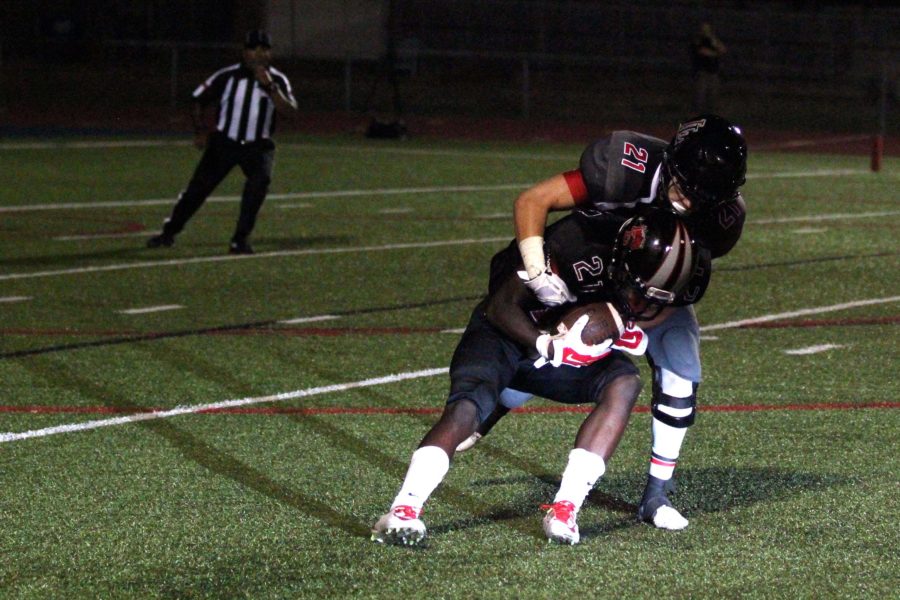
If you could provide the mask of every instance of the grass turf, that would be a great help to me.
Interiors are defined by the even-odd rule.
[[[9,597],[575,597],[888,597],[896,592],[898,462],[890,445],[898,430],[897,335],[898,254],[895,158],[874,176],[860,157],[753,152],[746,189],[751,215],[740,245],[717,263],[712,287],[697,311],[704,326],[804,310],[767,326],[706,331],[700,418],[690,431],[680,460],[676,503],[692,522],[682,533],[658,531],[633,521],[648,459],[649,416],[637,412],[611,465],[579,517],[583,543],[573,548],[546,545],[537,506],[552,497],[582,413],[514,413],[474,450],[459,457],[425,511],[430,543],[422,550],[375,546],[367,532],[395,495],[412,451],[436,416],[446,392],[445,374],[254,405],[284,410],[238,414],[194,414],[0,443],[0,587]],[[0,206],[6,207],[0,241],[2,296],[31,298],[1,303],[0,373],[3,432],[24,432],[161,409],[264,396],[447,366],[461,327],[486,284],[488,260],[512,235],[510,208],[516,189],[575,165],[580,148],[557,145],[370,143],[349,139],[300,138],[281,144],[272,192],[253,239],[259,255],[242,260],[224,257],[242,180],[232,175],[169,251],[143,248],[191,171],[197,153],[188,146],[0,149],[8,168],[0,171]],[[125,308],[178,304],[178,310],[127,316]],[[329,413],[349,409],[423,409],[422,413]],[[147,236],[55,239],[143,230]],[[94,202],[120,205],[49,209],[49,204]],[[783,352],[826,344],[833,349],[803,356]],[[319,315],[339,318],[288,325],[281,320]],[[893,408],[838,408],[888,402]],[[851,169],[853,173],[822,175],[824,169]],[[827,308],[869,299],[878,303]]]

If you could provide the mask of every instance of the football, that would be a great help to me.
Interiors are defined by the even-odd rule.
[[[589,317],[588,322],[582,331],[581,338],[583,343],[590,345],[596,345],[608,339],[618,339],[624,331],[625,327],[622,319],[617,310],[609,302],[600,302],[576,306],[563,315],[557,326],[558,331],[569,330],[576,321],[586,313]]]

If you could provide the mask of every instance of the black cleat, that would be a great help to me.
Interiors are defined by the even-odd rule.
[[[675,490],[674,480],[663,481],[650,476],[638,509],[638,520],[648,523],[660,529],[679,530],[687,527],[688,521],[673,506],[666,494]]]
[[[244,241],[231,241],[229,248],[229,254],[242,255],[249,255],[254,254],[254,250],[248,242]]]
[[[147,241],[146,246],[149,248],[169,247],[173,246],[175,241],[174,236],[162,233],[152,237]]]

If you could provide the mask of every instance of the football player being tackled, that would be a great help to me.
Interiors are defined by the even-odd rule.
[[[544,236],[553,275],[578,302],[564,302],[550,308],[528,287],[517,242],[492,257],[488,294],[475,308],[450,363],[451,388],[442,416],[424,437],[412,458],[402,485],[388,512],[373,525],[373,541],[413,545],[422,541],[427,531],[421,517],[423,505],[445,476],[458,445],[471,436],[498,406],[500,391],[509,388],[568,404],[595,404],[578,430],[558,492],[543,518],[544,531],[550,540],[572,544],[580,541],[576,515],[590,490],[602,475],[622,435],[641,388],[638,370],[626,353],[641,355],[647,346],[642,329],[624,325],[639,318],[650,319],[667,306],[689,302],[683,290],[702,295],[709,273],[709,262],[691,238],[682,220],[670,212],[652,209],[621,224],[610,221],[600,226],[574,213],[548,227]],[[592,311],[579,317],[570,311],[590,303]]]
[[[670,142],[629,131],[618,131],[589,145],[581,156],[579,168],[550,178],[523,192],[516,200],[514,210],[517,238],[528,276],[527,286],[549,307],[572,300],[571,290],[547,266],[542,238],[549,211],[570,210],[602,228],[610,221],[623,221],[648,206],[658,207],[683,217],[693,239],[715,259],[729,252],[739,239],[747,213],[739,188],[745,181],[747,149],[741,129],[717,115],[701,115],[681,123]],[[689,523],[672,505],[666,493],[674,489],[674,471],[687,428],[694,423],[697,391],[701,376],[699,349],[699,325],[691,306],[665,310],[652,324],[643,324],[649,339],[646,355],[653,372],[650,464],[647,483],[638,509],[638,518],[660,528],[675,530],[685,528]],[[508,410],[524,403],[531,395],[504,389],[500,406],[459,449],[470,449]]]

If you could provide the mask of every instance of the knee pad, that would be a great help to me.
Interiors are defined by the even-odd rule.
[[[685,428],[690,426],[695,422],[696,394],[699,383],[683,379],[664,369],[657,368],[655,372],[651,412],[654,418],[667,425],[677,428]]]
[[[702,373],[699,349],[699,326],[691,306],[680,308],[662,323],[648,331],[649,342],[646,355],[653,368],[660,367],[691,381],[700,382]]]
[[[529,393],[523,392],[510,388],[506,388],[501,392],[499,400],[500,404],[507,408],[512,409],[520,407],[533,397],[533,395]]]

